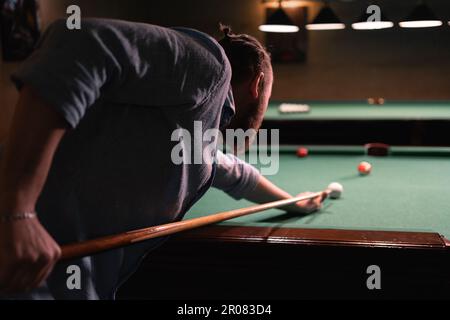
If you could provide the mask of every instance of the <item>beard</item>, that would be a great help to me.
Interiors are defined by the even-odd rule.
[[[253,143],[259,130],[261,127],[267,107],[262,101],[263,99],[260,101],[253,102],[247,105],[248,106],[244,109],[248,112],[242,113],[238,112],[232,120],[229,126],[225,128],[222,132],[225,141],[224,141],[227,146],[232,146],[230,150],[232,150],[235,155],[241,154],[249,150],[250,147]],[[227,141],[227,136],[226,131],[231,130],[235,132],[238,130],[242,130],[248,134],[245,135],[245,139],[239,139],[232,141]]]

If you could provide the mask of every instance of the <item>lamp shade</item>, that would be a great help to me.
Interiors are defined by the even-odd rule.
[[[267,18],[266,23],[260,26],[258,30],[265,32],[290,33],[299,32],[299,27],[295,25],[283,9],[280,7],[271,15]]]
[[[417,6],[414,9],[407,18],[398,24],[403,28],[418,28],[437,27],[443,24],[436,16],[433,12],[425,3],[422,3]]]
[[[345,29],[345,26],[332,9],[332,8],[326,5],[321,10],[312,23],[306,25],[307,30],[334,30]]]
[[[371,14],[364,12],[360,19],[356,22],[352,24],[352,28],[356,30],[377,30],[391,28],[394,26],[394,23],[390,20],[382,13],[381,14],[380,20],[376,21],[370,21],[373,20],[372,14]]]

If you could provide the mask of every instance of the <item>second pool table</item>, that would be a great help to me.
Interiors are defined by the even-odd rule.
[[[383,105],[371,105],[366,101],[272,101],[269,106],[263,126],[268,129],[280,129],[281,144],[314,144],[357,145],[377,141],[395,145],[412,145],[433,146],[450,145],[450,139],[447,131],[450,124],[450,101],[388,101]],[[285,102],[308,104],[311,108],[310,113],[298,114],[283,114],[279,112],[279,106]]]
[[[343,183],[345,190],[342,199],[327,201],[320,212],[304,216],[292,215],[279,210],[272,210],[189,232],[176,236],[147,258],[140,270],[122,290],[124,296],[156,298],[403,298],[450,297],[450,206],[450,148],[430,148],[394,147],[387,157],[368,157],[363,147],[322,147],[309,147],[310,155],[306,158],[296,158],[294,147],[284,147],[280,152],[279,173],[268,178],[291,193],[322,190],[332,181]],[[248,201],[235,201],[220,191],[212,189],[187,214],[186,219],[249,206]],[[382,276],[382,290],[369,290],[366,284],[367,268],[372,265],[380,266]],[[373,173],[368,176],[358,176],[357,165],[361,160],[373,163]],[[150,274],[159,274],[150,293],[142,289],[142,285]]]

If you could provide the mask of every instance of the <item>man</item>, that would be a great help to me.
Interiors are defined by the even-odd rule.
[[[219,151],[214,155],[218,161],[205,161],[201,164],[174,164],[171,158],[173,132],[181,128],[193,133],[195,121],[201,121],[203,130],[231,128],[258,129],[268,104],[273,80],[270,58],[258,41],[246,35],[235,35],[227,28],[222,28],[226,37],[219,43],[205,34],[189,29],[169,29],[151,25],[109,20],[84,20],[81,31],[67,31],[64,21],[58,21],[48,29],[35,52],[12,78],[20,90],[20,96],[8,141],[3,154],[0,173],[0,291],[8,298],[35,299],[112,299],[118,286],[135,270],[145,253],[162,243],[161,239],[68,262],[59,262],[60,245],[180,220],[193,204],[212,186],[222,189],[236,199],[245,198],[255,202],[265,202],[292,197],[271,183],[250,166],[232,155],[225,155]],[[320,199],[289,206],[286,211],[308,213],[320,208]],[[73,288],[67,285],[68,266],[77,266],[81,272],[81,286]]]

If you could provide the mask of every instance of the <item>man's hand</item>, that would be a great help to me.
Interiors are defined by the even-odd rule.
[[[24,86],[21,91],[11,127],[0,161],[0,215],[17,214],[24,212],[34,212],[36,204],[46,180],[56,150],[67,129],[67,123],[32,87]],[[60,255],[61,250],[37,219],[27,219],[19,221],[0,222],[0,292],[7,293],[12,293],[28,291],[39,286],[46,279]]]
[[[261,175],[259,182],[253,192],[245,197],[246,199],[255,203],[264,203],[293,198],[290,194],[276,186],[266,178]],[[317,198],[312,199],[303,201],[290,205],[280,208],[290,213],[295,213],[303,215],[312,213],[321,209],[322,207],[322,196],[318,196]],[[298,196],[307,196],[312,194],[310,191],[305,193],[302,193]]]
[[[61,250],[58,245],[42,226],[37,219],[28,219],[24,220],[4,223],[0,223],[0,292],[5,293],[23,293],[39,287],[47,278],[61,255]]]
[[[322,198],[323,197],[319,196],[318,197],[311,199],[303,201],[298,202],[294,205],[286,208],[289,212],[303,214],[310,214],[315,212],[321,209],[322,207]],[[308,196],[314,194],[311,192],[306,192],[298,195],[299,196]]]

